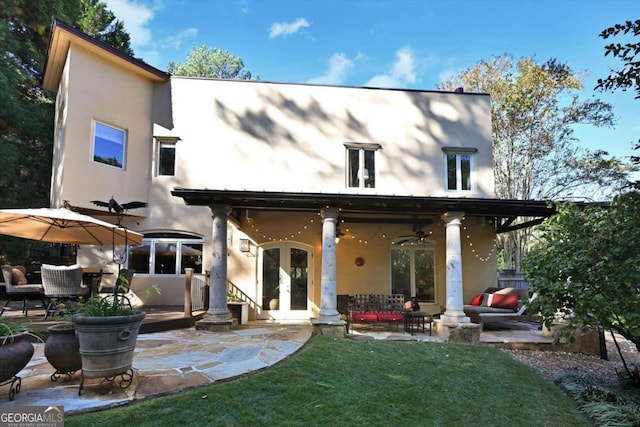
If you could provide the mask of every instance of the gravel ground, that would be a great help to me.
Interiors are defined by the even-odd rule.
[[[555,380],[568,374],[588,375],[604,384],[617,382],[616,370],[623,371],[623,365],[610,333],[606,333],[606,339],[608,356],[609,360],[604,360],[596,356],[576,353],[503,349],[515,359],[529,365],[536,369],[544,376],[550,379]],[[621,348],[623,354],[628,365],[640,365],[640,354],[633,344],[617,334],[616,339]]]

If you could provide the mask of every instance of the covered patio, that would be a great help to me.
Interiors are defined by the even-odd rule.
[[[209,206],[213,214],[212,236],[213,248],[211,287],[210,307],[202,322],[210,327],[217,327],[230,320],[226,304],[226,290],[228,280],[227,257],[215,255],[227,253],[227,225],[229,221],[239,225],[239,229],[255,228],[253,223],[242,222],[243,212],[263,213],[284,223],[299,216],[315,213],[322,219],[320,240],[321,272],[318,276],[320,287],[314,298],[317,309],[311,319],[318,333],[339,333],[342,324],[337,309],[337,295],[344,293],[345,279],[341,280],[343,289],[337,287],[340,259],[337,250],[337,237],[345,227],[361,225],[393,226],[427,224],[435,230],[434,239],[438,245],[435,249],[441,261],[439,275],[443,285],[440,299],[432,302],[432,312],[440,304],[440,326],[444,329],[470,323],[463,310],[465,292],[462,274],[470,275],[474,268],[467,265],[464,273],[462,258],[471,256],[475,249],[467,249],[465,220],[483,227],[485,244],[493,244],[496,234],[533,226],[555,213],[554,207],[544,201],[471,198],[388,196],[353,194],[299,193],[257,191],[233,191],[175,188],[171,195],[182,198],[188,206]],[[378,246],[382,252],[389,246]],[[392,284],[381,284],[390,290]],[[497,271],[490,273],[493,278]]]

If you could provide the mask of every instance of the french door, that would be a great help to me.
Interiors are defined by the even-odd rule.
[[[262,318],[308,318],[309,314],[310,302],[309,298],[312,280],[311,268],[312,264],[311,248],[305,245],[288,242],[277,242],[261,246],[261,259],[259,265],[259,274],[262,299]]]

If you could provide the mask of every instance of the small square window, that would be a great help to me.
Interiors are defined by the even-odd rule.
[[[175,142],[160,141],[158,149],[158,176],[175,176],[175,157],[176,149]]]
[[[124,169],[126,145],[126,131],[122,129],[116,128],[94,120],[93,145],[93,161],[118,168]]]

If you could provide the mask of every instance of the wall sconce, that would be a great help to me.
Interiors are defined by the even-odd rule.
[[[249,239],[239,239],[239,248],[240,252],[246,253],[250,253],[251,251],[251,243]]]

